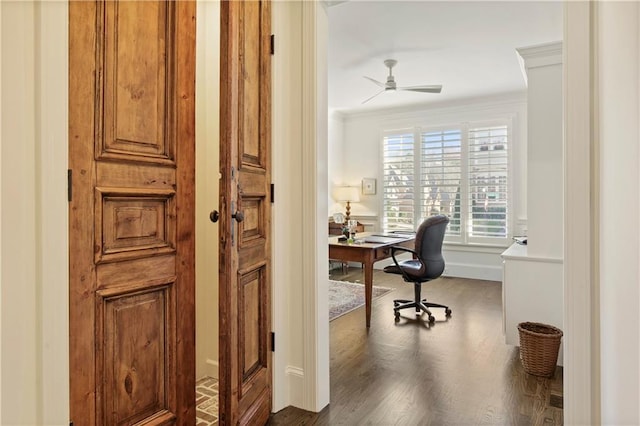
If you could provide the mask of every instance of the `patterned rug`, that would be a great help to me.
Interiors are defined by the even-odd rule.
[[[364,305],[365,303],[365,291],[364,284],[360,283],[354,283],[343,281],[339,281],[329,280],[329,320],[331,321],[347,313]],[[373,299],[380,297],[392,290],[389,288],[373,286]]]

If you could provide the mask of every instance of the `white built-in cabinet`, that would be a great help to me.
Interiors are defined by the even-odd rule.
[[[545,323],[563,329],[563,133],[562,110],[562,42],[546,44],[518,49],[527,85],[527,230],[528,245],[514,244],[502,253],[503,263],[503,323],[506,344],[519,345],[518,323],[528,321]],[[557,363],[562,364],[562,349]]]

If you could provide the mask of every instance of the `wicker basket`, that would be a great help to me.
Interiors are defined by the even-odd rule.
[[[549,325],[531,322],[522,322],[518,326],[520,341],[520,355],[524,369],[527,373],[538,376],[550,377],[554,374],[557,361],[560,343],[563,333],[560,329]]]

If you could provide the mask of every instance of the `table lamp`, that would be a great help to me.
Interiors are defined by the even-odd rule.
[[[359,193],[359,188],[350,186],[341,186],[335,188],[334,193],[334,199],[338,202],[346,202],[346,210],[345,221],[348,221],[350,218],[350,202],[360,202]]]

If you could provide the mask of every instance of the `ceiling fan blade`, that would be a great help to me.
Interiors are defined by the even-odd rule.
[[[377,93],[363,101],[362,104],[364,104],[377,96],[382,93],[386,91],[383,88],[383,90]]]
[[[366,76],[362,76],[365,78],[369,80],[380,87],[385,87],[385,84],[374,79]]]
[[[402,87],[398,87],[397,90],[412,91],[426,93],[440,93],[442,89],[442,85],[429,85],[425,86],[420,86]]]

